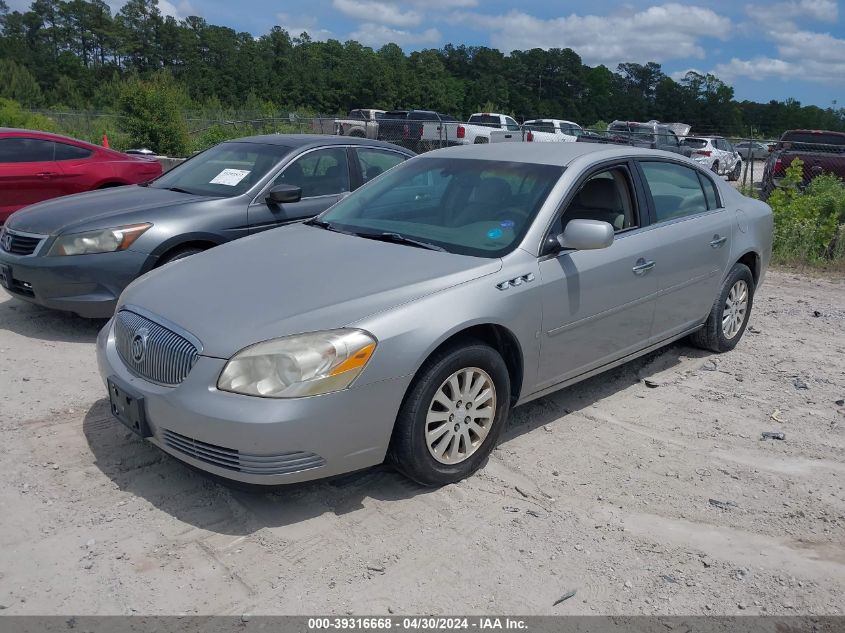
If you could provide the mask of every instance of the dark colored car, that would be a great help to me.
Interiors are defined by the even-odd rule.
[[[765,165],[761,187],[761,192],[764,198],[771,194],[785,175],[787,167],[796,159],[803,160],[803,185],[807,184],[815,177],[824,174],[832,174],[845,179],[845,133],[841,132],[820,130],[791,130],[785,132],[773,149]]]
[[[457,119],[451,116],[428,110],[395,110],[383,113],[379,121],[378,134],[378,139],[388,142],[395,143],[417,152],[446,146],[450,140],[456,140]]]
[[[0,283],[14,296],[50,308],[71,311],[85,317],[110,317],[120,293],[133,280],[151,269],[205,250],[228,241],[312,217],[364,183],[414,155],[406,149],[373,140],[326,136],[292,135],[271,135],[250,137],[222,143],[186,161],[149,184],[92,192],[34,205],[13,215],[0,234]],[[296,262],[289,269],[278,271],[280,275],[296,274]]]
[[[771,151],[771,149],[767,143],[756,141],[746,141],[748,140],[734,144],[734,149],[739,153],[743,160],[748,160],[750,155],[751,160],[767,160]]]
[[[85,142],[50,133],[18,129],[0,128],[0,224],[4,223],[12,213],[25,206],[56,197],[104,188],[145,182],[160,176],[163,169],[155,159],[129,155]]]
[[[668,151],[688,157],[692,156],[692,149],[682,144],[678,135],[671,125],[654,121],[646,122],[615,121],[609,125],[606,137],[583,136],[577,139],[581,142],[589,142],[612,143]],[[689,126],[684,126],[688,132]]]

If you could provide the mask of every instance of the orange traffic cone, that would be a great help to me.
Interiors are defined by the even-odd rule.
[[[106,134],[104,134],[103,137],[103,142],[102,144],[104,148],[109,148],[109,143],[108,138]]]

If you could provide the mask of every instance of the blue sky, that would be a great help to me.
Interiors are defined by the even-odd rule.
[[[835,0],[758,0],[754,2],[711,0],[688,3],[632,0],[624,3],[605,0],[579,2],[528,0],[256,0],[159,0],[162,11],[180,18],[192,14],[201,15],[210,22],[261,35],[277,24],[296,34],[306,31],[315,39],[355,39],[376,48],[393,40],[407,51],[446,44],[489,45],[506,51],[536,47],[571,47],[588,65],[605,64],[613,70],[620,61],[660,62],[665,72],[679,79],[688,69],[714,73],[735,88],[737,98],[764,101],[792,97],[806,104],[845,107],[845,16]],[[11,8],[28,7],[29,0],[10,0]],[[108,0],[117,9],[122,0]]]

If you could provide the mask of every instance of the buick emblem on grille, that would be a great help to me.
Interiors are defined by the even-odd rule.
[[[12,239],[12,235],[7,231],[2,234],[2,240],[0,243],[2,246],[3,250],[11,251]]]
[[[143,359],[146,351],[148,336],[149,338],[149,330],[146,328],[141,328],[135,333],[131,343],[131,351],[133,362],[140,363]]]

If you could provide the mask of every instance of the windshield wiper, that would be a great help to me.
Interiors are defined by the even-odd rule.
[[[391,232],[372,233],[356,232],[353,234],[363,238],[400,244],[404,244],[421,248],[442,252],[449,252],[444,248],[431,243],[407,237],[399,233]]]
[[[163,189],[175,192],[187,194],[192,195],[194,195],[193,192],[177,187],[164,187]]]

